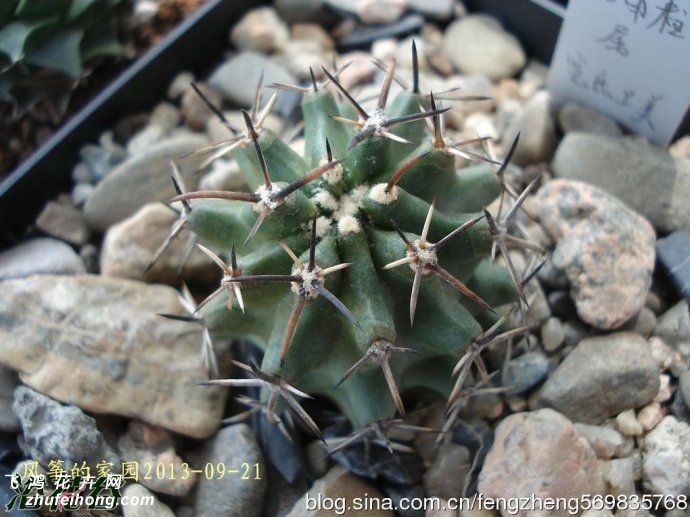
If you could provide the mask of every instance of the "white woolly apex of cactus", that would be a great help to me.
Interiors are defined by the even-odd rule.
[[[324,174],[324,178],[330,185],[334,185],[338,184],[341,180],[343,175],[343,167],[341,163],[339,163]],[[327,161],[323,159],[322,164],[327,163]]]
[[[361,231],[361,227],[358,221],[355,217],[349,215],[341,218],[338,222],[338,230],[341,235],[345,235],[353,233],[358,233]]]
[[[367,190],[366,186],[361,185],[351,190],[350,192],[340,197],[338,207],[334,212],[333,216],[336,221],[338,221],[347,216],[356,216],[360,209],[360,204]]]
[[[335,212],[339,207],[338,201],[336,199],[331,193],[325,190],[319,189],[314,194],[311,199],[317,204],[323,208],[332,212]]]
[[[323,216],[319,216],[316,220],[316,233],[317,237],[321,238],[327,235],[330,231],[333,221],[329,217]]]

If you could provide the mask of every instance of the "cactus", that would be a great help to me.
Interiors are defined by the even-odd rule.
[[[18,104],[19,117],[22,110],[45,97],[59,105],[56,99],[67,96],[93,59],[103,56],[118,56],[122,50],[117,38],[116,23],[117,10],[123,4],[123,0],[57,0],[49,2],[37,0],[3,0],[0,6],[0,101],[6,98]],[[63,106],[56,106],[57,111]]]
[[[394,78],[394,63],[387,68],[376,107],[369,113],[338,83],[337,74],[323,70],[330,88],[318,84],[312,72],[313,87],[303,89],[304,153],[300,155],[262,124],[278,92],[260,114],[257,101],[251,114],[244,111],[246,132],[231,128],[236,136],[213,147],[214,157],[230,153],[238,160],[250,188],[247,192],[205,191],[185,192],[178,174],[174,180],[182,215],[158,255],[184,224],[205,244],[198,246],[222,269],[223,277],[217,290],[199,304],[198,318],[214,335],[243,339],[257,344],[265,353],[261,366],[237,363],[252,379],[211,379],[208,383],[232,386],[260,386],[266,388],[263,408],[272,422],[281,424],[278,408],[290,406],[317,435],[319,430],[297,400],[317,393],[331,397],[359,431],[405,414],[404,393],[413,393],[417,399],[435,393],[455,398],[468,374],[463,368],[469,344],[490,341],[483,329],[489,328],[494,336],[503,320],[493,309],[519,297],[525,305],[521,282],[507,254],[507,244],[524,244],[506,230],[524,194],[503,219],[485,208],[502,193],[504,166],[482,164],[456,171],[455,156],[480,158],[462,145],[482,143],[483,138],[457,144],[442,136],[442,114],[433,96],[419,93],[416,68],[413,89],[401,91],[388,106],[387,98]],[[501,251],[509,269],[491,261]],[[458,381],[452,375],[463,370]]]

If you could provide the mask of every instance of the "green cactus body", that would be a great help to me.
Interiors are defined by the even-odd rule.
[[[251,199],[205,199],[189,195],[188,227],[222,254],[236,246],[238,271],[228,282],[241,288],[245,312],[236,304],[229,310],[224,295],[215,298],[201,310],[208,325],[215,335],[249,339],[265,351],[262,371],[279,377],[303,392],[328,396],[338,404],[356,429],[392,417],[402,409],[395,395],[413,389],[448,394],[452,386],[451,370],[472,340],[497,319],[494,313],[457,290],[436,270],[438,266],[493,306],[513,301],[516,291],[503,267],[488,263],[493,241],[485,220],[472,221],[499,193],[501,187],[491,166],[482,165],[456,172],[454,157],[435,144],[423,117],[394,126],[394,140],[366,122],[357,127],[335,119],[352,117],[352,105],[323,88],[303,95],[305,150],[303,158],[267,129],[256,129],[265,167],[248,130],[247,139],[233,150],[255,194]],[[267,186],[266,171],[276,191],[296,181],[327,161],[327,170],[294,190],[268,210],[257,194]],[[375,113],[370,117],[388,119],[416,114],[429,105],[429,98],[403,91],[391,104],[389,114]],[[469,221],[472,226],[452,237],[437,253],[431,246]],[[242,246],[263,210],[265,216],[252,239]],[[310,288],[325,289],[339,304]],[[387,184],[403,168],[396,185]],[[327,159],[327,141],[333,156]],[[418,292],[412,293],[418,275]],[[316,226],[312,243],[312,223]]]

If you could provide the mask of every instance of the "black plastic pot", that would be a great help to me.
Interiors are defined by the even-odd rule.
[[[167,87],[179,70],[189,70],[201,74],[214,63],[228,46],[228,31],[234,21],[251,8],[266,2],[258,0],[210,0],[170,33],[156,46],[134,63],[58,131],[28,159],[10,174],[0,185],[0,247],[19,239],[23,230],[37,215],[46,202],[58,193],[70,190],[71,169],[77,163],[79,148],[87,142],[95,142],[100,134],[125,114],[149,110],[164,96]]]

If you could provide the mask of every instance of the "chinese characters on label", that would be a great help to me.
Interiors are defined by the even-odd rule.
[[[660,145],[667,145],[690,105],[690,65],[690,35],[687,27],[690,9],[690,0],[571,0],[566,15],[551,66],[549,88],[556,103],[561,104],[572,101],[592,107],[614,118],[623,125]]]

